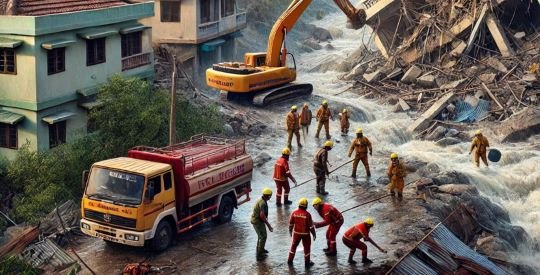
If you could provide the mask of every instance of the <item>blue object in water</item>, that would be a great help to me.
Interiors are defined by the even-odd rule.
[[[490,149],[488,153],[488,159],[492,162],[496,162],[500,161],[501,157],[501,152],[499,150],[495,149]]]

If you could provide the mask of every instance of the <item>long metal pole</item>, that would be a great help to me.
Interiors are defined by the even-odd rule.
[[[176,55],[172,55],[172,66],[173,66],[171,90],[171,102],[170,113],[169,136],[169,145],[171,146],[175,144],[176,142],[176,102],[177,104],[176,95],[176,88],[177,74],[176,59]]]

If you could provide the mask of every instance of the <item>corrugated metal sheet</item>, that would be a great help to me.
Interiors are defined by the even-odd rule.
[[[38,242],[27,247],[21,254],[27,263],[31,264],[32,266],[37,267],[41,266],[45,264],[51,265],[56,268],[63,268],[74,263],[75,261],[70,255],[60,248],[52,241],[49,239],[45,239],[45,240]]]
[[[456,112],[457,114],[454,120],[456,122],[472,122],[479,121],[487,115],[489,110],[490,102],[485,100],[479,99],[478,103],[475,107],[466,102],[462,100],[456,101]]]
[[[441,223],[436,227],[406,256],[392,268],[388,274],[430,274],[453,273],[459,268],[473,269],[476,267],[480,271],[489,270],[492,274],[499,275],[506,275],[508,273],[485,257],[479,254],[466,245],[453,234],[446,226]],[[468,264],[473,262],[474,265]]]

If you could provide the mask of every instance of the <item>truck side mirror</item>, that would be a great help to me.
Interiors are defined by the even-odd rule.
[[[148,186],[146,194],[146,199],[150,201],[152,201],[153,200],[155,195],[154,186],[154,181],[153,183],[152,181],[148,183]]]
[[[88,179],[89,173],[89,171],[88,170],[84,170],[82,173],[82,183],[81,181],[82,190],[84,191],[86,187]]]

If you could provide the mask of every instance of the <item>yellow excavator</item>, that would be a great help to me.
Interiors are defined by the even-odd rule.
[[[253,105],[264,106],[283,100],[311,94],[313,88],[311,84],[305,83],[293,83],[296,79],[296,65],[293,54],[287,52],[286,43],[287,35],[308,6],[311,4],[312,0],[293,0],[292,2],[275,23],[269,35],[267,51],[259,53],[245,53],[244,62],[223,62],[214,65],[206,71],[206,79],[207,85],[220,90],[222,97],[233,98],[245,96],[252,100]],[[347,0],[333,0],[336,4],[347,16],[352,28],[358,29],[364,25],[366,16],[364,10],[357,9]],[[287,55],[291,55],[293,68],[287,66]]]

